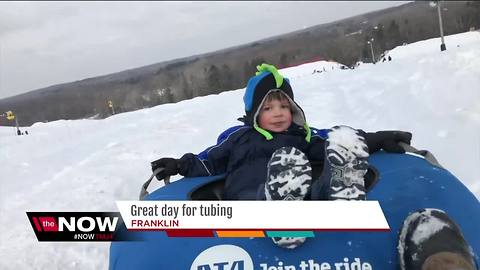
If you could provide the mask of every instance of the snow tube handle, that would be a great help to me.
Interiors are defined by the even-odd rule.
[[[152,175],[150,177],[142,186],[139,197],[139,200],[143,200],[144,198],[145,197],[150,194],[147,190],[148,187],[155,176],[164,170],[163,166],[153,171]],[[166,176],[163,180],[165,185],[171,184],[170,183],[170,176]],[[161,181],[160,179],[159,181]]]
[[[415,154],[420,155],[425,158],[428,162],[434,166],[441,168],[443,168],[439,163],[432,153],[426,150],[419,150],[409,144],[402,142],[397,143],[407,152]]]

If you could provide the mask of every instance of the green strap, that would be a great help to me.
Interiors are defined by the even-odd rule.
[[[306,130],[307,134],[305,139],[309,144],[311,140],[311,130],[308,125],[307,122],[305,122],[304,127]]]
[[[256,75],[258,75],[265,72],[269,72],[272,73],[275,79],[277,88],[281,87],[282,83],[283,84],[284,77],[280,74],[275,66],[263,63],[257,67],[258,72],[256,72]]]
[[[261,128],[256,124],[254,124],[254,126],[255,130],[256,130],[266,138],[266,140],[272,140],[273,138],[273,136],[267,131]]]
[[[256,130],[266,138],[266,140],[272,140],[273,138],[273,136],[267,131],[261,128],[256,124],[254,124],[254,129]],[[311,130],[306,122],[304,125],[304,127],[306,130],[307,134],[305,138],[305,139],[309,144],[311,140]]]

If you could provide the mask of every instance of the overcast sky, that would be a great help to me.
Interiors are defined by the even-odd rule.
[[[230,47],[324,23],[384,8],[400,5],[407,2],[378,1],[366,2],[357,1],[353,2],[256,2],[252,1],[234,2],[177,2],[0,2],[0,98],[11,96],[56,84],[84,79],[169,60]]]

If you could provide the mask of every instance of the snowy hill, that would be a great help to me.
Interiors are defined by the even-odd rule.
[[[38,243],[26,216],[25,211],[117,211],[114,201],[137,199],[141,184],[151,175],[149,162],[165,156],[178,157],[187,152],[197,153],[215,143],[218,134],[230,126],[240,124],[235,119],[243,114],[242,98],[244,89],[117,115],[103,120],[66,120],[36,124],[27,128],[29,136],[16,136],[14,128],[0,128],[0,252],[0,269],[107,269],[109,243]],[[480,199],[480,32],[470,32],[446,37],[447,51],[439,52],[439,39],[428,40],[396,48],[388,53],[394,60],[375,64],[363,64],[354,70],[341,70],[338,63],[318,62],[282,70],[285,76],[290,77],[297,102],[303,107],[310,125],[321,129],[343,124],[370,131],[397,129],[413,132],[412,144],[419,149],[428,149],[436,156],[440,163],[454,174]]]

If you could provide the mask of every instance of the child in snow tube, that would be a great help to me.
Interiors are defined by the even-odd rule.
[[[306,120],[304,112],[294,100],[293,92],[288,80],[282,76],[273,65],[263,64],[257,67],[258,73],[248,81],[244,98],[245,110],[244,125],[233,131],[223,140],[216,145],[209,148],[200,155],[187,153],[179,159],[169,158],[162,158],[151,163],[153,171],[163,168],[161,172],[156,175],[158,179],[177,174],[190,177],[226,174],[223,199],[230,200],[302,200],[306,199],[353,200],[365,200],[364,176],[368,167],[367,159],[370,153],[383,149],[389,152],[404,153],[403,148],[399,146],[398,142],[410,143],[411,133],[396,131],[385,131],[370,133],[344,126],[338,126],[331,129],[326,140],[318,134],[313,134]],[[293,248],[304,242],[305,238],[282,238],[273,240],[282,247]],[[313,180],[311,162],[323,164],[322,178]]]

